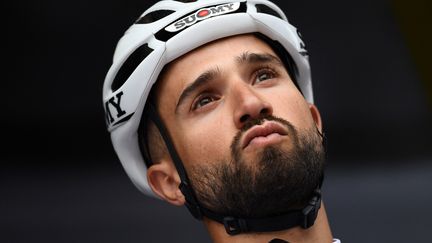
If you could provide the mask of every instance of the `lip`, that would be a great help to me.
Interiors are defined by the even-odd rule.
[[[284,136],[288,135],[287,131],[286,130],[283,126],[276,122],[272,121],[265,121],[263,124],[254,126],[246,133],[242,142],[242,148],[244,149],[249,146],[252,140],[259,137],[267,137],[273,134]]]

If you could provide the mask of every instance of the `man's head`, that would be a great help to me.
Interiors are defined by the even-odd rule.
[[[282,11],[272,3],[263,0],[231,2],[219,0],[208,0],[189,3],[180,3],[176,1],[163,1],[150,8],[126,33],[117,46],[113,64],[107,76],[104,87],[105,108],[107,115],[107,121],[115,149],[128,174],[136,185],[145,192],[152,192],[173,204],[182,205],[186,200],[199,219],[201,211],[198,207],[203,206],[213,212],[245,217],[263,217],[280,214],[293,209],[303,209],[320,183],[322,176],[323,153],[321,143],[321,122],[319,112],[313,104],[313,99],[307,53],[296,29],[288,23]],[[290,74],[287,70],[287,57],[295,68]],[[147,123],[150,129],[142,129],[144,133],[137,131]],[[214,216],[220,222],[225,221],[224,217]],[[138,143],[140,139],[146,140],[140,148]],[[148,168],[143,164],[143,159],[148,162]],[[259,201],[265,197],[273,199]],[[263,210],[253,210],[258,206]],[[169,149],[163,149],[166,143]]]
[[[320,137],[317,132],[321,130],[321,120],[317,109],[314,105],[307,103],[293,82],[283,63],[271,47],[254,35],[249,34],[224,38],[205,45],[179,58],[170,64],[160,79],[155,94],[158,111],[166,127],[185,166],[199,201],[211,209],[236,216],[249,217],[260,217],[302,207],[310,198],[311,194],[319,182],[322,172],[323,154]],[[183,204],[181,194],[178,188],[180,178],[175,173],[175,168],[167,154],[149,168],[150,185],[157,194],[166,200],[175,204]]]

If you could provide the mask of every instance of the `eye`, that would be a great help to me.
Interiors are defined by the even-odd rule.
[[[207,94],[206,94],[199,96],[194,102],[192,106],[192,110],[195,110],[203,107],[210,104],[211,103],[217,100],[217,98],[218,97]]]
[[[267,68],[263,69],[261,69],[256,72],[255,77],[254,84],[257,83],[263,82],[263,81],[275,78],[276,77],[276,73],[272,70]]]

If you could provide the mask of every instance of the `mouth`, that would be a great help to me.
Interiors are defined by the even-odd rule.
[[[246,149],[248,147],[261,147],[266,146],[273,143],[276,143],[282,140],[283,136],[288,135],[287,130],[283,126],[276,122],[272,121],[266,121],[260,125],[256,125],[253,127],[246,133],[242,142],[242,149]]]

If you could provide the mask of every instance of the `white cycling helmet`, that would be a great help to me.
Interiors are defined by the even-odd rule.
[[[118,43],[115,52],[112,65],[105,79],[103,89],[103,100],[108,130],[111,134],[113,146],[125,170],[132,181],[141,191],[148,195],[154,195],[148,184],[146,172],[147,168],[139,146],[138,130],[147,98],[163,67],[170,62],[198,47],[215,40],[225,37],[248,33],[259,33],[274,41],[279,43],[290,56],[295,64],[297,72],[295,79],[300,90],[307,101],[313,104],[313,98],[311,78],[307,52],[296,28],[290,24],[281,9],[271,2],[264,0],[212,0],[184,1],[165,0],[157,3],[144,12],[141,16],[125,33]]]

